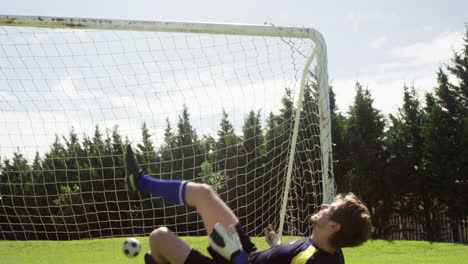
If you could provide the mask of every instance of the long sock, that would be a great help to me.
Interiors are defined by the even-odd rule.
[[[186,204],[185,197],[185,188],[188,181],[174,180],[164,180],[150,177],[146,175],[141,175],[135,183],[136,187],[140,190],[154,195],[163,197],[166,200],[172,203],[177,204]]]
[[[151,251],[149,251],[145,254],[144,258],[145,262],[145,264],[158,264],[153,258],[151,255]]]

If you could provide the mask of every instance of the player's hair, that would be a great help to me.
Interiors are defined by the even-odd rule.
[[[330,219],[340,224],[341,228],[330,237],[330,243],[338,248],[347,247],[354,247],[360,245],[370,238],[373,231],[373,226],[368,208],[352,193],[345,194],[347,195],[340,194],[335,197],[334,201],[337,202],[341,201],[342,202],[333,212]]]

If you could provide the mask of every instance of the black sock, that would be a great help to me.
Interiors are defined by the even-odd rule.
[[[203,255],[198,251],[194,249],[192,249],[187,258],[184,264],[217,264],[212,259]]]

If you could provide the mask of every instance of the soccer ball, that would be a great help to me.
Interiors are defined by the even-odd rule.
[[[141,248],[141,245],[139,241],[135,238],[127,238],[123,244],[122,249],[123,253],[128,257],[132,258],[137,256],[140,252]]]

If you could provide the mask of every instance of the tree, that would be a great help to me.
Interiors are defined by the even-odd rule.
[[[278,115],[270,114],[267,121],[266,144],[266,161],[269,163],[267,167],[273,168],[272,173],[272,177],[278,177],[276,176],[285,177],[286,175],[286,166],[288,158],[290,146],[290,140],[293,134],[294,120],[294,105],[292,95],[292,91],[289,89],[285,89],[285,94],[282,98],[282,107]]]
[[[461,116],[468,117],[468,25],[465,30],[464,47],[462,53],[454,52],[454,55],[452,59],[452,65],[447,65],[447,71],[453,75],[458,81],[458,85],[450,84],[449,89],[453,91],[454,95],[457,100],[457,107]]]
[[[87,226],[78,224],[79,223],[85,223],[87,219],[84,214],[86,210],[84,200],[82,195],[80,195],[80,190],[82,183],[88,176],[87,163],[85,158],[85,152],[81,146],[77,135],[72,127],[69,133],[68,137],[62,136],[65,148],[64,150],[66,170],[66,181],[57,186],[59,190],[58,198],[53,201],[54,205],[61,210],[52,218],[55,224],[59,223],[67,226],[64,230],[77,232],[85,229]],[[59,198],[67,193],[69,199],[65,205],[65,197]],[[81,238],[79,237],[74,237],[74,239]]]
[[[260,117],[260,112],[255,113],[252,109],[249,113],[245,121],[243,128],[243,150],[247,172],[248,173],[255,173],[257,168],[261,168],[263,163],[263,155],[265,154],[264,143],[264,138],[262,132]]]
[[[388,153],[387,168],[386,172],[387,184],[391,189],[395,199],[399,201],[400,210],[405,211],[403,207],[409,210],[417,207],[415,201],[410,199],[410,194],[414,194],[421,195],[422,181],[421,179],[424,175],[422,163],[422,157],[424,142],[421,130],[424,120],[424,113],[414,87],[409,87],[404,85],[403,107],[399,108],[399,112],[397,116],[390,115],[391,124],[386,133],[386,148]]]
[[[160,177],[163,178],[170,178],[170,175],[174,169],[175,163],[177,159],[175,155],[177,154],[176,149],[176,137],[172,129],[169,119],[166,119],[166,126],[164,136],[164,141],[163,145],[159,148],[158,152],[158,156],[159,156],[161,160],[161,164]]]
[[[239,149],[238,144],[240,141],[239,137],[235,135],[234,129],[231,123],[228,118],[229,116],[223,109],[223,115],[222,119],[220,123],[220,127],[217,133],[218,137],[216,144],[215,171],[221,171],[225,170],[227,174],[235,176],[237,174],[236,170],[238,167],[238,162],[237,157]]]
[[[353,105],[350,106],[349,114],[349,118],[346,125],[346,136],[349,146],[349,151],[348,155],[352,164],[352,169],[347,173],[352,191],[361,197],[371,210],[375,210],[374,216],[378,218],[378,210],[382,207],[378,207],[378,202],[386,200],[386,194],[389,191],[385,189],[383,173],[385,161],[384,152],[384,133],[385,121],[383,116],[378,109],[373,108],[373,101],[369,89],[363,89],[360,83],[356,82],[356,94]]]
[[[263,167],[265,151],[264,140],[260,117],[260,112],[255,113],[252,109],[246,118],[242,129],[243,133],[243,139],[240,164],[244,170],[238,177],[238,184],[241,186],[245,186],[245,188],[238,188],[239,203],[241,204],[245,204],[247,212],[249,212],[247,222],[252,223],[259,220],[263,214],[262,209],[262,201],[263,193],[260,187],[263,185],[264,180],[264,167]],[[257,233],[260,233],[263,228],[257,224],[258,228]]]
[[[60,183],[66,182],[66,172],[65,153],[66,151],[63,145],[60,141],[58,136],[56,136],[55,140],[50,149],[45,155],[45,157],[42,162],[42,166],[44,173],[44,182],[48,184],[46,184],[46,191],[48,199],[47,205],[49,206],[53,204],[53,197],[58,194]],[[55,213],[56,209],[55,207],[51,207],[51,214]]]
[[[434,234],[436,226],[432,224],[430,217],[432,213],[438,214],[444,210],[444,201],[447,197],[448,193],[453,185],[450,181],[451,168],[448,160],[450,159],[448,155],[451,147],[448,124],[441,107],[436,103],[428,113],[422,129],[422,133],[425,143],[423,153],[423,158],[424,174],[421,179],[422,184],[421,189],[425,213],[426,227],[429,230],[427,239],[430,241],[438,240],[437,234]]]
[[[431,219],[430,217],[433,205],[433,201],[427,187],[427,174],[424,168],[423,159],[424,146],[423,127],[426,117],[425,112],[419,100],[414,87],[409,87],[404,85],[403,107],[399,108],[399,112],[397,116],[390,115],[390,126],[386,133],[386,149],[388,156],[385,173],[386,183],[388,187],[390,196],[387,204],[394,210],[401,214],[419,214],[420,208],[423,207],[423,213],[426,224],[426,233],[428,238],[432,237]]]
[[[116,124],[113,129],[112,132],[112,138],[111,153],[112,161],[114,165],[113,170],[113,174],[115,177],[115,179],[124,179],[125,175],[125,170],[121,169],[124,167],[123,157],[124,153],[123,147],[127,144],[128,144],[128,139],[126,139],[124,143],[120,134],[119,128]],[[124,182],[120,180],[116,187],[118,189],[123,189],[124,187]],[[121,196],[121,193],[118,194]]]
[[[452,60],[452,64],[445,67],[445,71],[441,66],[437,74],[437,79],[438,85],[435,89],[435,96],[429,96],[427,111],[428,115],[424,129],[424,133],[427,144],[424,153],[424,159],[425,165],[428,171],[428,177],[431,179],[429,187],[442,206],[446,207],[449,215],[458,217],[464,215],[468,210],[468,175],[468,154],[466,147],[463,143],[467,142],[468,134],[468,107],[468,90],[467,86],[468,80],[468,29],[467,27],[465,38],[465,45],[462,53],[455,52]],[[455,82],[451,81],[452,78]]]
[[[338,108],[336,104],[335,94],[332,87],[330,85],[329,93],[330,107],[331,129],[332,143],[333,141],[332,151],[334,163],[333,166],[334,177],[337,187],[337,193],[340,193],[350,191],[349,183],[346,176],[348,168],[350,168],[349,159],[347,145],[347,141],[345,137],[345,133],[346,117],[342,115]]]
[[[237,176],[240,174],[239,169],[239,161],[240,145],[241,139],[235,133],[233,125],[229,120],[229,115],[223,108],[223,116],[221,120],[219,129],[217,133],[219,139],[216,141],[215,154],[215,158],[213,162],[214,166],[214,170],[216,173],[225,174],[227,178],[227,193],[220,193],[221,197],[227,202],[232,209],[236,206],[237,192]]]
[[[10,219],[11,222],[16,223],[20,223],[26,225],[30,224],[31,222],[26,206],[24,196],[31,194],[26,192],[31,182],[32,175],[30,166],[29,166],[27,161],[21,153],[15,152],[11,160],[7,159],[4,161],[4,165],[1,174],[1,182],[7,183],[1,186],[0,192],[3,197],[3,204],[9,205],[15,213],[11,215],[17,216]]]
[[[291,139],[293,133],[294,121],[294,112],[295,110],[291,90],[286,88],[283,96],[281,100],[282,106],[278,114],[270,113],[266,122],[265,145],[265,160],[264,165],[265,177],[263,189],[263,198],[264,214],[269,218],[264,221],[273,224],[278,223],[277,213],[280,211],[281,203],[276,202],[282,199],[281,194],[283,190],[280,182],[285,180],[287,173],[287,168]]]
[[[455,84],[453,83],[448,83],[448,89],[452,91],[453,95],[456,99],[456,109],[455,113],[451,113],[452,118],[456,120],[456,147],[452,153],[454,154],[457,161],[454,168],[455,174],[453,179],[455,182],[455,190],[457,191],[451,193],[452,197],[451,202],[455,202],[452,204],[452,213],[459,215],[465,215],[468,211],[468,148],[466,148],[468,140],[468,26],[465,28],[464,47],[461,52],[454,52],[454,55],[452,59],[452,64],[447,66],[447,70],[456,80]]]
[[[189,180],[192,179],[201,172],[200,167],[204,159],[204,153],[202,152],[202,148],[201,143],[195,130],[192,126],[190,122],[190,117],[187,106],[183,105],[183,110],[181,114],[177,125],[177,129],[176,142],[177,148],[175,149],[176,153],[175,157],[178,158],[177,167],[177,171],[181,172],[181,179]]]
[[[137,145],[139,150],[138,159],[142,165],[144,171],[151,175],[151,174],[159,172],[159,168],[156,165],[159,159],[158,158],[155,149],[151,140],[151,135],[148,128],[144,122],[141,129],[142,131],[142,143]]]
[[[60,190],[59,194],[56,199],[53,200],[54,205],[60,209],[55,216],[54,214],[52,219],[54,224],[58,227],[58,231],[64,232],[64,230],[68,240],[73,239],[79,239],[79,224],[84,223],[81,221],[77,221],[76,215],[84,215],[84,211],[82,207],[79,208],[82,210],[76,210],[73,205],[81,202],[78,185],[74,184],[72,189],[69,185],[64,186],[60,186]]]
[[[215,192],[219,194],[225,191],[226,187],[226,184],[227,176],[224,171],[215,172],[212,165],[207,161],[206,161],[202,163],[201,167],[201,171],[202,171],[200,175],[201,182],[207,184],[211,186]]]

